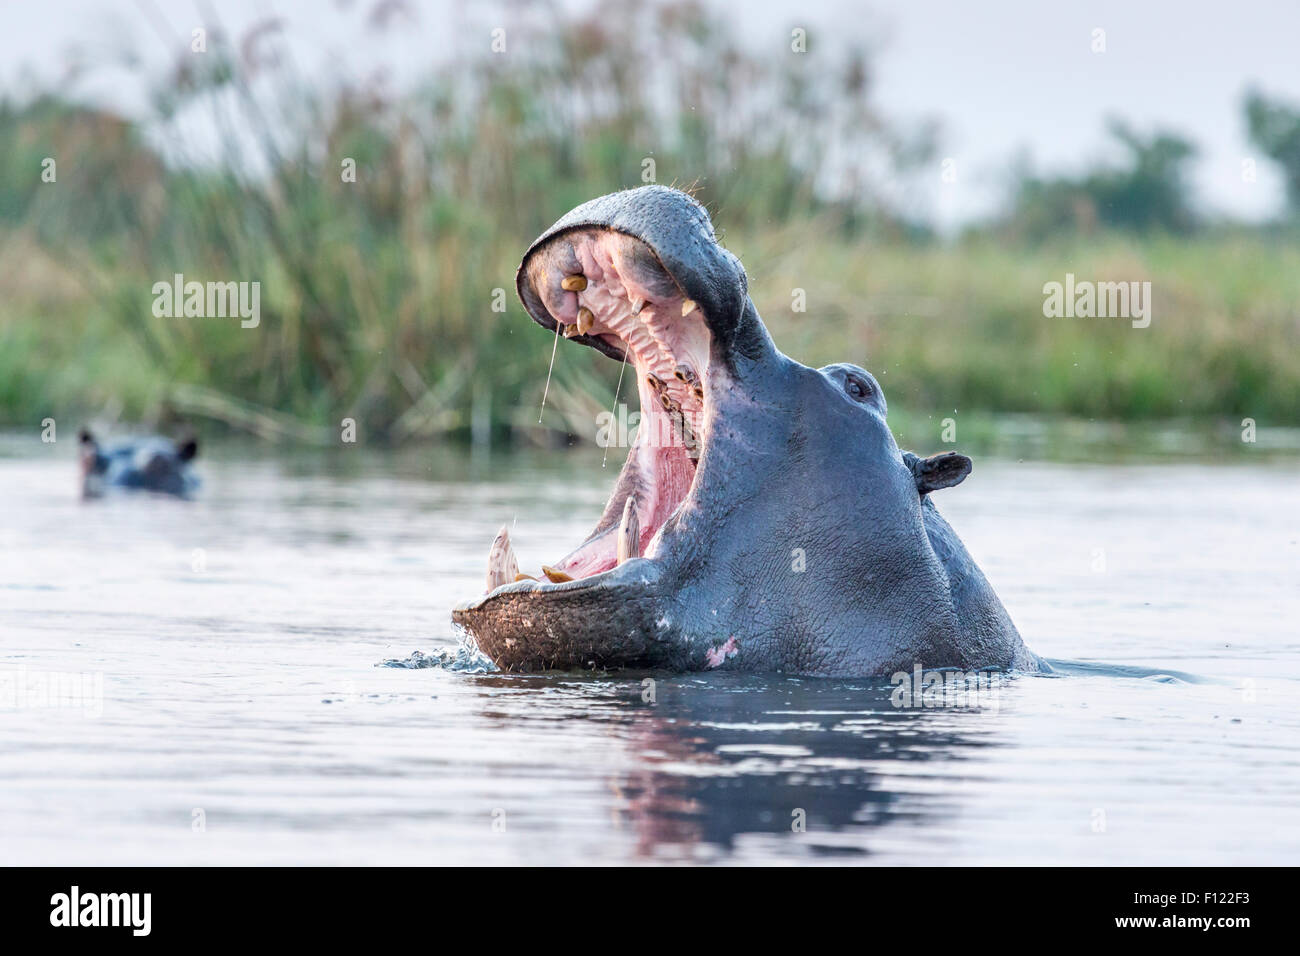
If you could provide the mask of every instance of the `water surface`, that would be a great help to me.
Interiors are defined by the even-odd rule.
[[[984,568],[1032,647],[1045,657],[1077,661],[1056,677],[1012,677],[986,708],[895,708],[889,681],[657,675],[511,677],[440,667],[380,666],[456,651],[449,608],[481,588],[486,552],[497,527],[511,522],[521,562],[534,568],[579,541],[596,519],[618,462],[601,471],[599,451],[488,457],[455,451],[280,453],[243,445],[208,449],[203,497],[194,503],[130,498],[85,504],[76,499],[72,443],[44,446],[35,437],[9,436],[0,445],[0,673],[30,682],[87,674],[88,699],[0,701],[0,862],[8,864],[641,862],[645,861],[941,863],[1294,863],[1300,848],[1300,657],[1300,503],[1295,460],[1086,465],[978,460],[974,476],[936,500]]]

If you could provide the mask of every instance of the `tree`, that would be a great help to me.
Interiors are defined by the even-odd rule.
[[[1137,232],[1166,231],[1185,234],[1196,226],[1196,217],[1186,197],[1190,194],[1186,166],[1197,152],[1192,142],[1174,133],[1158,131],[1143,136],[1121,120],[1111,120],[1107,129],[1127,154],[1120,165],[1099,165],[1078,177],[1035,177],[1023,160],[1015,171],[1010,212],[1004,217],[1003,228],[1028,238],[1040,238],[1053,233],[1076,231],[1085,232],[1101,227]]]
[[[1300,109],[1278,100],[1269,98],[1257,90],[1250,90],[1244,98],[1244,112],[1250,139],[1261,151],[1279,165],[1283,174],[1288,205],[1293,215],[1300,216]]]

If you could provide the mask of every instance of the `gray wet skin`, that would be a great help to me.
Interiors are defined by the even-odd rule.
[[[954,453],[925,459],[900,451],[886,422],[886,400],[873,375],[850,364],[811,369],[778,352],[748,295],[746,274],[737,259],[718,244],[706,211],[684,192],[650,185],[605,196],[572,210],[536,241],[525,256],[516,281],[522,301],[534,320],[622,361],[624,350],[618,334],[577,335],[575,303],[590,302],[598,315],[621,287],[650,290],[649,309],[674,361],[704,365],[701,402],[693,405],[686,385],[672,387],[691,412],[691,432],[701,451],[693,468],[680,453],[663,460],[692,472],[688,493],[659,529],[641,524],[645,555],[564,583],[525,580],[504,584],[454,610],[453,618],[501,668],[516,671],[600,667],[690,671],[710,669],[840,676],[886,675],[915,666],[1039,670],[1046,666],[1025,646],[1003,605],[928,495],[960,482],[970,470],[970,460]],[[650,500],[669,483],[633,448],[601,520],[584,548],[610,554],[628,494]],[[561,281],[585,270],[600,276],[602,252],[605,276],[575,295]],[[582,565],[581,549],[567,559],[573,569]]]

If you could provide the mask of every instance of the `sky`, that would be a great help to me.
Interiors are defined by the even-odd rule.
[[[1111,154],[1104,128],[1108,117],[1123,117],[1141,131],[1159,127],[1190,137],[1200,149],[1193,180],[1197,204],[1204,212],[1257,220],[1277,214],[1282,202],[1281,178],[1248,142],[1241,117],[1241,97],[1251,84],[1300,104],[1300,0],[979,0],[891,0],[857,3],[834,0],[705,0],[748,47],[788,47],[792,27],[806,28],[812,44],[820,37],[859,40],[874,52],[874,103],[885,115],[902,121],[937,120],[943,135],[933,174],[923,173],[907,196],[911,212],[949,231],[992,211],[1003,196],[1013,159],[1023,152],[1039,173],[1072,172]],[[144,110],[143,88],[130,73],[101,64],[127,49],[148,69],[162,70],[173,54],[161,38],[170,32],[178,42],[213,9],[233,34],[270,15],[289,25],[284,34],[300,71],[324,84],[385,69],[396,86],[412,82],[459,43],[479,41],[485,19],[509,22],[509,14],[485,14],[483,5],[460,0],[410,0],[416,15],[408,28],[376,34],[361,27],[377,0],[53,0],[39,3],[0,0],[0,90],[20,95],[35,84],[61,82],[73,49],[98,65],[64,87],[75,95],[131,114]],[[1255,182],[1242,175],[1244,159],[1258,163]],[[594,0],[557,0],[562,6],[586,9]],[[1104,31],[1104,52],[1094,51],[1100,31]]]

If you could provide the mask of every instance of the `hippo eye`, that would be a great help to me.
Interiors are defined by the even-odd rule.
[[[844,388],[847,394],[856,401],[861,402],[865,402],[870,398],[872,391],[870,384],[858,377],[850,375],[846,377]]]

